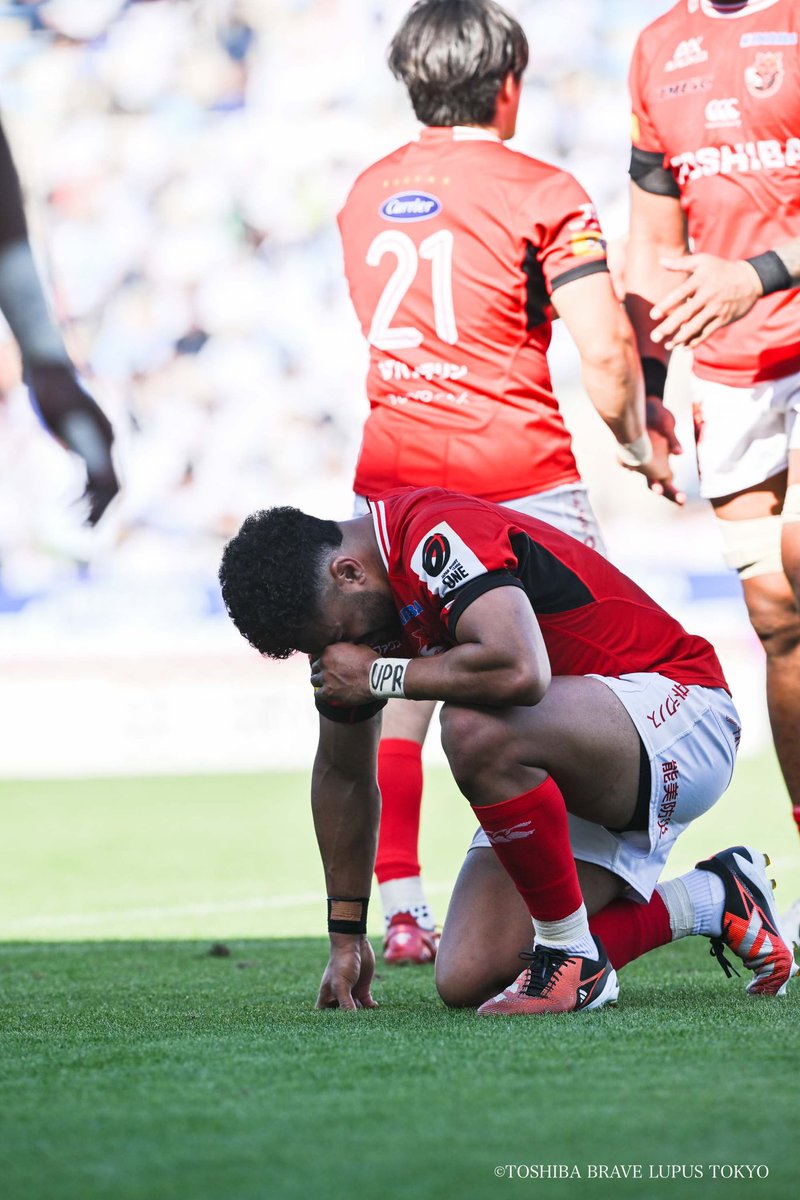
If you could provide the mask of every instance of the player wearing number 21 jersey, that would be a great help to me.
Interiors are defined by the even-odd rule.
[[[339,218],[350,294],[371,349],[367,388],[370,406],[354,487],[361,496],[403,483],[450,486],[494,501],[580,481],[569,438],[553,392],[547,360],[553,313],[550,297],[564,284],[607,269],[604,244],[594,207],[580,185],[568,173],[506,148],[494,130],[471,127],[423,128],[418,138],[369,168],[357,181]]]
[[[588,195],[571,175],[505,146],[514,133],[528,46],[520,24],[490,0],[422,0],[411,8],[391,44],[389,66],[405,85],[423,127],[417,138],[367,169],[355,183],[339,217],[350,294],[371,352],[367,388],[370,408],[355,476],[356,512],[365,512],[365,497],[396,486],[439,485],[504,504],[553,523],[599,551],[602,541],[552,388],[546,355],[556,306],[577,346],[588,396],[623,446],[645,441],[640,375],[631,329],[610,285],[600,224]],[[388,924],[387,961],[429,961],[435,951],[434,921],[421,890],[417,843],[422,786],[421,749],[434,706],[395,702],[387,708],[379,759],[383,812],[376,870]],[[634,459],[651,482],[669,477],[668,459],[642,465],[647,453]]]

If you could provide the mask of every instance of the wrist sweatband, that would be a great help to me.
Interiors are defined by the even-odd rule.
[[[378,658],[371,664],[369,680],[370,691],[373,696],[387,699],[404,697],[404,677],[409,660],[398,658]]]
[[[328,932],[365,935],[369,897],[355,898],[327,897],[328,922]]]
[[[624,466],[635,467],[643,466],[650,462],[653,456],[653,447],[649,436],[646,431],[642,436],[632,443],[618,445],[617,452],[619,462]]]
[[[641,358],[646,396],[656,396],[663,399],[667,375],[667,366],[660,360],[650,356]]]
[[[765,296],[781,290],[786,290],[796,286],[786,265],[775,250],[770,250],[759,255],[746,259],[756,272],[762,284],[763,292]]]

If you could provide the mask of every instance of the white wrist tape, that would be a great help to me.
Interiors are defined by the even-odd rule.
[[[380,698],[401,698],[405,697],[404,686],[404,677],[409,660],[398,658],[378,658],[373,663],[370,669],[370,691],[373,696]]]
[[[617,452],[619,462],[624,466],[637,467],[645,465],[651,461],[653,456],[653,447],[648,433],[646,431],[642,436],[632,443],[618,445]]]

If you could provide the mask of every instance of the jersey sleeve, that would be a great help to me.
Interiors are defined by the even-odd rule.
[[[665,162],[665,152],[658,133],[648,110],[644,86],[649,68],[640,37],[635,47],[629,73],[629,87],[631,102],[631,157],[629,171],[632,181],[643,190],[656,194],[678,197],[680,193],[672,172]]]
[[[564,284],[586,275],[608,270],[606,259],[606,245],[596,210],[590,198],[574,177],[563,171],[555,171],[546,184],[532,194],[530,205],[530,227],[522,232],[536,249],[536,256],[548,295]]]
[[[449,635],[454,637],[457,620],[469,604],[487,591],[500,586],[523,586],[515,574],[519,562],[511,541],[513,526],[503,515],[465,497],[458,497],[457,507],[449,506],[446,513],[422,510],[415,515],[406,532],[403,554],[407,575],[419,590],[427,607],[433,602]]]

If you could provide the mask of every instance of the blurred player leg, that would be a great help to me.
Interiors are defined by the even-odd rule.
[[[418,702],[392,700],[384,711],[382,736],[378,757],[378,780],[382,798],[381,821],[375,871],[378,881],[386,928],[384,956],[386,962],[400,964],[421,964],[433,961],[438,940],[433,917],[425,898],[418,855],[418,844],[423,783],[421,751],[435,706],[434,702]]]

